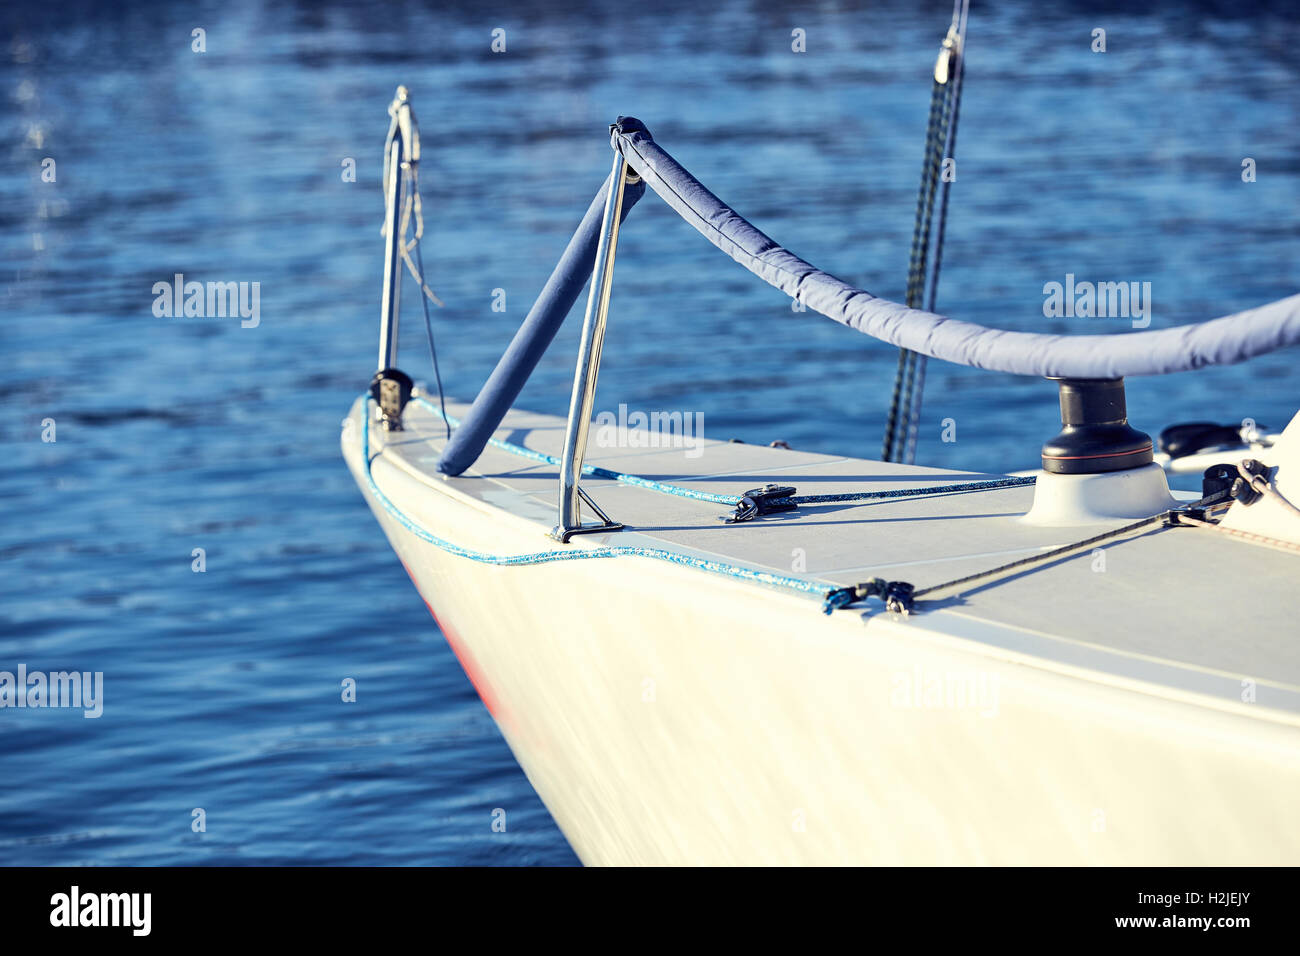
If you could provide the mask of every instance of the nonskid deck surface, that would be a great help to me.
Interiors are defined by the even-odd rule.
[[[1122,657],[1124,673],[1235,701],[1245,680],[1262,708],[1300,713],[1300,557],[1204,530],[1174,527],[1108,543],[1100,553],[1089,551],[926,604],[910,619],[928,630],[987,641],[1010,652],[1045,654],[1073,666],[1107,669]],[[666,548],[830,585],[850,585],[875,576],[910,582],[921,589],[1090,536],[1097,528],[1041,528],[1017,520],[1032,504],[1033,486],[897,499],[802,505],[795,512],[765,516],[739,525],[722,523],[729,506],[663,493],[603,478],[586,477],[582,487],[626,531],[586,537],[575,546],[618,545]],[[689,448],[649,448],[653,435],[619,430],[615,442],[603,441],[594,426],[586,461],[601,467],[703,491],[737,496],[766,482],[796,486],[800,495],[854,493],[982,480],[994,476],[702,439]],[[559,468],[489,446],[474,467],[458,478],[444,478],[435,467],[446,437],[441,418],[417,401],[404,412],[405,431],[383,438],[384,454],[437,487],[448,481],[459,492],[538,524],[538,551],[563,547],[543,535],[555,524]],[[564,420],[525,411],[510,412],[495,437],[555,457],[562,451]],[[460,418],[469,406],[448,401],[448,414]],[[846,610],[836,614],[886,615],[878,604],[868,611]]]

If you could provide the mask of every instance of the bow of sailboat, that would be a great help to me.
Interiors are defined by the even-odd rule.
[[[1236,362],[1300,342],[1300,295],[1199,324],[1122,335],[1060,336],[989,329],[934,312],[946,195],[936,164],[952,146],[962,71],[964,3],[940,55],[907,304],[889,302],[818,269],[756,228],[679,164],[637,119],[612,123],[613,166],[529,314],[473,403],[450,402],[442,392],[420,247],[419,138],[408,90],[394,100],[384,168],[386,258],[378,371],[345,420],[343,454],[379,524],[543,800],[586,863],[1287,863],[1300,859],[1300,835],[1259,823],[1286,817],[1300,792],[1300,648],[1292,638],[1300,597],[1293,585],[1300,555],[1300,415],[1279,435],[1200,424],[1167,430],[1158,443],[1130,424],[1123,379]],[[620,231],[634,206],[652,192],[729,258],[805,306],[902,350],[883,461],[713,440],[681,421],[592,420]],[[1026,474],[979,474],[910,464],[926,357],[1053,380],[1063,424],[1041,447],[1041,468]],[[567,417],[516,410],[513,403],[585,286],[589,290]],[[396,367],[402,271],[417,279],[438,389],[432,395]],[[1171,492],[1165,476],[1194,464],[1197,491]]]

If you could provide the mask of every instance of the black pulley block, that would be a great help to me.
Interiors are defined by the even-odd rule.
[[[403,372],[394,368],[387,368],[376,373],[370,384],[369,391],[379,407],[381,421],[386,430],[402,431],[401,419],[403,411],[413,391],[413,381]]]

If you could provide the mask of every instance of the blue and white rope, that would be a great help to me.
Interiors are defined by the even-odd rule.
[[[363,414],[362,451],[367,488],[376,501],[399,524],[418,538],[448,553],[480,563],[502,566],[532,565],[564,561],[627,557],[644,557],[753,582],[783,588],[795,592],[820,596],[825,601],[836,589],[826,584],[723,563],[664,549],[643,547],[620,547],[576,548],[507,555],[493,554],[460,546],[428,531],[407,515],[379,489],[372,475],[369,439],[370,417],[368,403]],[[540,453],[528,452],[532,457]]]
[[[427,531],[403,512],[379,489],[372,476],[369,449],[369,411],[363,415],[362,450],[368,487],[377,502],[400,524],[418,538],[445,551],[477,562],[505,566],[533,565],[560,561],[639,556],[821,597],[823,612],[828,615],[855,600],[846,589],[783,575],[718,562],[664,549],[643,547],[606,547],[586,549],[557,550],[511,555],[496,555],[462,547]],[[1008,477],[992,480],[849,494],[796,496],[783,500],[795,503],[814,503],[897,498],[1021,486],[1034,483],[1034,477]],[[735,507],[742,496],[706,492],[586,464],[583,468],[584,475],[609,479],[659,492]],[[491,446],[523,458],[551,465],[560,465],[557,457],[493,437],[487,442]],[[453,427],[459,427],[459,420],[435,406],[422,396],[416,395],[411,399]]]

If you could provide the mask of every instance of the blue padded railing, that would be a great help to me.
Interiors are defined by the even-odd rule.
[[[758,277],[829,318],[891,344],[956,364],[1022,375],[1106,379],[1170,373],[1214,365],[1231,364],[1300,342],[1300,295],[1202,323],[1152,331],[1074,336],[1005,331],[963,322],[879,298],[818,269],[780,246],[716,197],[655,142],[643,123],[633,118],[621,118],[612,130],[612,144],[650,187],[703,236]]]
[[[647,185],[708,240],[761,279],[821,314],[882,341],[934,358],[983,369],[1033,376],[1108,379],[1169,373],[1234,363],[1300,342],[1300,294],[1203,323],[1140,332],[1074,336],[997,330],[901,305],[852,286],[820,270],[780,246],[710,192],[657,143],[640,120],[622,116],[611,128],[612,144],[642,179],[626,187],[622,218],[642,196]],[[459,475],[477,459],[539,361],[591,275],[609,181],[607,177],[539,297],[438,461],[440,472]]]

